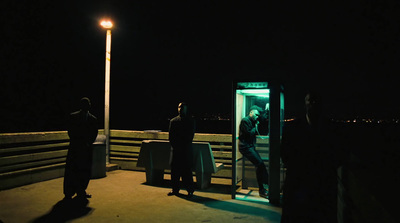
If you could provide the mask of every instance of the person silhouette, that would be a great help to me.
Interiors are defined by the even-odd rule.
[[[334,137],[333,124],[323,115],[322,102],[322,98],[317,92],[309,91],[305,97],[305,113],[303,117],[285,124],[282,138],[281,151],[281,157],[286,169],[286,176],[283,188],[283,196],[282,215],[281,222],[285,223],[290,222],[337,222],[337,161],[333,137]]]
[[[171,181],[172,191],[168,193],[168,196],[179,195],[179,189],[180,191],[179,182],[181,176],[183,183],[187,191],[189,197],[193,196],[194,190],[192,171],[192,142],[195,132],[195,120],[188,115],[188,106],[184,101],[178,105],[178,111],[179,115],[175,117],[170,121],[169,130],[169,140],[171,144],[172,148],[171,175]]]
[[[77,197],[81,199],[91,198],[92,195],[85,193],[91,177],[92,157],[92,145],[96,138],[98,133],[97,122],[97,118],[89,112],[91,105],[89,98],[85,97],[80,100],[80,110],[70,114],[68,122],[68,133],[70,140],[66,163],[63,188],[65,197],[63,198],[67,200],[71,199],[74,194],[77,194]]]

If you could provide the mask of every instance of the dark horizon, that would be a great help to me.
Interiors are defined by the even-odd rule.
[[[67,115],[76,110],[80,98],[86,96],[90,98],[93,106],[92,111],[98,118],[102,126],[104,114],[104,84],[105,30],[100,29],[99,22],[102,17],[110,17],[116,26],[112,31],[110,126],[114,130],[130,122],[143,124],[175,117],[177,104],[182,100],[189,103],[197,116],[220,113],[230,114],[232,82],[239,79],[265,81],[276,80],[282,83],[285,89],[285,108],[287,117],[296,117],[303,113],[304,94],[310,88],[317,88],[323,96],[327,115],[338,119],[359,117],[387,119],[400,117],[400,103],[396,103],[397,88],[396,77],[400,70],[396,62],[400,60],[399,3],[392,1],[373,3],[349,3],[345,5],[333,2],[307,4],[296,2],[282,4],[278,3],[228,3],[207,1],[183,3],[174,2],[100,1],[94,5],[86,1],[67,2],[63,3],[45,0],[37,2],[6,0],[1,14],[4,30],[1,59],[4,63],[0,68],[1,132],[41,131],[63,129]]]

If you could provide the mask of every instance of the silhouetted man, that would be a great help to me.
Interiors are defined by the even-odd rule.
[[[83,199],[89,198],[92,196],[86,193],[86,189],[89,183],[91,177],[92,155],[92,145],[96,138],[98,133],[97,124],[97,118],[89,112],[91,106],[89,98],[84,97],[80,101],[80,111],[75,112],[70,114],[68,125],[68,133],[70,140],[70,144],[67,157],[64,180],[64,191],[65,199],[71,199],[76,192],[78,198]]]
[[[256,136],[258,133],[258,126],[259,122],[258,119],[260,115],[261,108],[257,106],[252,106],[250,109],[249,115],[242,119],[240,123],[239,130],[239,149],[240,153],[250,161],[256,168],[256,176],[259,188],[259,196],[266,198],[268,195],[266,189],[264,188],[264,184],[268,185],[268,173],[265,165],[256,148]]]
[[[284,130],[281,151],[282,159],[287,169],[284,185],[283,198],[282,222],[337,222],[337,182],[336,161],[332,138],[333,136],[332,126],[329,121],[322,116],[322,109],[321,98],[318,93],[308,92],[305,98],[305,107],[306,113],[303,117],[286,124]]]
[[[179,182],[181,176],[184,186],[188,192],[188,196],[192,196],[194,192],[194,189],[192,173],[192,141],[194,136],[195,130],[195,124],[194,120],[188,114],[188,107],[186,103],[183,102],[178,105],[178,111],[179,115],[174,118],[170,121],[169,130],[169,140],[171,144],[172,148],[171,176],[172,190],[167,196],[178,195],[180,189]]]

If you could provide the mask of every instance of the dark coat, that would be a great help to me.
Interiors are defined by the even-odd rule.
[[[91,161],[92,151],[92,145],[96,138],[98,133],[97,124],[97,119],[93,114],[88,113],[86,118],[85,112],[79,111],[70,114],[68,126],[68,134],[70,138],[70,147],[68,153],[68,159],[70,159],[66,161],[71,161],[76,167],[80,169],[85,168],[90,168],[92,160]]]
[[[190,161],[192,145],[193,140],[195,132],[195,124],[194,119],[190,117],[185,117],[177,116],[170,121],[169,132],[169,140],[173,149],[173,162],[179,160],[184,161],[182,160]]]
[[[281,152],[282,160],[287,168],[283,194],[283,199],[282,222],[336,222],[337,182],[337,174],[336,170],[337,164],[337,155],[334,144],[335,141],[333,128],[331,123],[321,118],[318,125],[310,126],[305,119],[298,119],[285,125],[282,141]]]
[[[180,149],[183,147],[190,146],[194,137],[195,131],[195,124],[194,119],[190,117],[186,117],[176,116],[170,121],[169,132],[169,140],[171,144],[171,146],[175,149]]]
[[[92,158],[92,145],[96,138],[98,133],[97,124],[97,119],[94,115],[80,111],[70,114],[68,125],[68,134],[70,138],[70,144],[67,156],[64,180],[64,194],[71,196],[75,193],[83,193],[87,187],[91,176]]]
[[[170,121],[169,132],[169,140],[171,144],[172,148],[171,176],[171,182],[172,188],[174,192],[179,192],[179,180],[181,176],[183,183],[189,193],[192,193],[194,191],[193,186],[193,181],[191,168],[193,163],[192,146],[192,142],[195,132],[195,124],[194,120],[190,117],[185,117],[177,116]]]
[[[255,126],[255,122],[248,116],[247,116],[241,120],[239,127],[239,147],[240,149],[244,149],[252,147],[255,147],[256,142],[256,138],[257,132]]]

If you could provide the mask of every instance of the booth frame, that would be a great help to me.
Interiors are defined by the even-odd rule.
[[[236,96],[239,83],[261,83],[261,85],[254,85],[254,88],[249,87],[248,89],[257,89],[258,86],[262,89],[269,89],[269,142],[269,166],[268,170],[269,174],[269,195],[268,199],[271,204],[280,205],[280,194],[281,190],[280,181],[281,170],[280,153],[280,147],[284,114],[281,108],[284,103],[284,94],[283,87],[278,81],[251,81],[247,80],[245,81],[239,80],[241,81],[233,81],[232,86],[232,116],[231,120],[232,136],[232,184],[231,191],[232,199],[236,199],[237,187],[239,183],[237,179],[238,174],[237,167],[238,148],[237,141],[237,137],[238,133],[236,129],[237,121],[237,110],[236,112],[237,105]],[[268,83],[265,87],[262,83]]]

